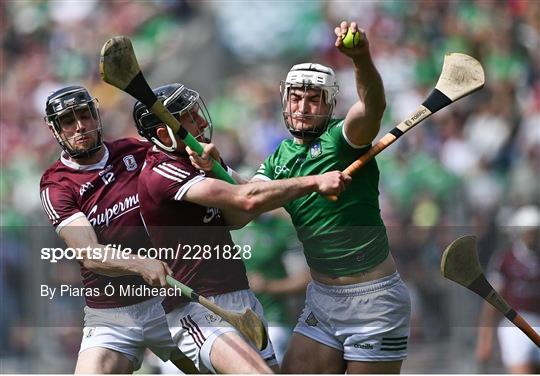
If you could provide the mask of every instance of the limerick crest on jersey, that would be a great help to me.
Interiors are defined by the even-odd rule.
[[[133,155],[128,155],[123,158],[123,161],[128,171],[135,171],[137,168],[137,164],[135,158],[134,159]]]
[[[322,149],[320,141],[316,141],[310,148],[310,154],[311,158],[315,158],[321,155],[322,153]]]

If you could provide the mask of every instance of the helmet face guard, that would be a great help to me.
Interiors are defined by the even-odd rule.
[[[282,98],[282,108],[284,120],[288,130],[294,137],[308,141],[312,140],[320,136],[326,129],[335,109],[336,97],[340,88],[336,83],[334,71],[330,68],[318,64],[304,63],[293,66],[289,72],[285,81],[281,81],[280,90]],[[304,98],[314,90],[320,92],[321,98],[318,111],[314,113],[294,112],[292,109],[291,94],[293,91]],[[294,125],[303,119],[312,119],[313,125],[307,125],[303,124],[301,130]],[[321,114],[321,105],[323,101],[329,106],[328,110]]]
[[[210,142],[212,137],[213,129],[211,119],[204,101],[196,91],[192,90],[181,84],[176,83],[159,87],[153,90],[154,93],[169,111],[174,116],[179,120],[184,114],[188,114],[187,119],[194,124],[198,123],[196,117],[203,118],[207,125],[200,134],[194,135],[195,138],[203,137],[204,142]],[[133,113],[133,117],[139,134],[144,137],[157,146],[166,151],[171,152],[176,152],[178,147],[175,135],[170,127],[163,123],[158,117],[148,110],[145,105],[138,101],[134,104]],[[168,146],[162,143],[157,135],[157,128],[161,126],[165,126],[172,141],[172,145]]]
[[[90,94],[84,87],[76,86],[71,86],[53,92],[47,99],[46,104],[46,115],[44,119],[49,126],[55,138],[63,150],[72,158],[78,159],[88,157],[96,153],[103,146],[102,137],[102,125],[98,109],[99,104],[96,98],[92,98]],[[66,138],[63,124],[67,118],[73,127],[75,123],[79,124],[83,121],[82,117],[87,117],[89,113],[96,126],[95,128]],[[95,143],[86,149],[78,149],[75,145],[76,138],[87,137],[95,133]]]

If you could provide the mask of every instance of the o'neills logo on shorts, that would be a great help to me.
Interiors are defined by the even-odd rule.
[[[374,349],[374,346],[372,344],[366,343],[356,343],[355,345],[354,343],[354,348],[357,348],[370,350]]]
[[[86,327],[83,329],[83,333],[84,337],[88,338],[92,336],[94,333],[96,329],[95,327]]]
[[[211,314],[207,314],[206,316],[205,314],[205,318],[209,324],[214,322],[221,321],[219,317],[215,315]]]
[[[310,326],[316,326],[318,323],[318,321],[312,312],[311,312],[305,320],[306,323]]]
[[[88,219],[92,226],[103,226],[103,225],[108,227],[110,222],[132,210],[139,208],[139,201],[138,194],[127,197],[123,200],[114,204],[112,207],[105,208],[103,212],[97,213],[98,205],[94,205],[87,215]]]

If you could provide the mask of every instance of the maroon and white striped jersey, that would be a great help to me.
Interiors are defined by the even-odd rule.
[[[516,241],[510,249],[497,255],[490,266],[490,278],[503,284],[501,295],[507,300],[508,304],[518,311],[526,311],[532,313],[540,314],[540,255],[526,248],[524,244]]]
[[[45,211],[57,232],[74,220],[80,217],[86,217],[95,230],[99,243],[103,245],[120,245],[122,249],[131,248],[135,253],[141,248],[147,249],[151,244],[140,217],[137,189],[137,181],[150,143],[132,138],[125,138],[111,143],[104,142],[105,155],[98,163],[91,165],[80,165],[62,155],[42,176],[40,185],[41,199]],[[145,283],[140,276],[109,277],[92,272],[81,265],[81,273],[84,287],[95,289],[99,287],[99,296],[86,296],[86,303],[91,308],[108,308],[128,306],[148,299],[152,296],[119,296],[119,285],[140,285]],[[106,297],[103,288],[110,283],[115,286],[115,295]]]
[[[204,173],[194,168],[186,157],[174,159],[165,153],[154,148],[148,151],[145,165],[140,175],[138,189],[141,205],[141,213],[151,239],[157,249],[174,249],[174,257],[161,257],[173,270],[175,278],[202,295],[211,296],[249,288],[243,262],[240,258],[234,259],[233,243],[228,229],[219,209],[206,207],[181,200],[189,188],[205,179]],[[166,296],[164,302],[165,311],[170,312],[176,305],[185,302],[184,298]]]

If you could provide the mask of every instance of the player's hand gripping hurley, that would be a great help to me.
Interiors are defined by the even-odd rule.
[[[117,36],[108,40],[102,48],[100,62],[100,73],[104,81],[129,94],[141,102],[164,123],[168,125],[172,130],[182,138],[183,142],[198,154],[202,154],[203,148],[195,138],[183,128],[179,122],[157,98],[148,84],[138,64],[130,39],[123,36]],[[223,168],[220,163],[214,161],[212,171],[220,179],[235,185],[235,181],[232,178]]]
[[[364,154],[345,169],[343,172],[349,175],[353,174],[383,150],[393,143],[405,133],[431,115],[437,111],[466,96],[480,89],[484,86],[485,79],[483,69],[480,63],[475,59],[470,56],[459,53],[450,53],[445,56],[441,74],[435,88],[421,105],[405,120],[396,126],[388,133],[384,136]],[[337,196],[324,196],[332,201],[337,201]]]
[[[499,311],[523,332],[540,348],[540,337],[530,325],[497,293],[487,280],[484,275],[478,259],[476,243],[476,238],[470,235],[458,238],[447,247],[443,254],[441,262],[441,272],[444,277],[453,281],[463,286],[479,295]]]
[[[194,301],[199,303],[214,313],[221,317],[227,322],[237,329],[243,336],[249,340],[260,350],[266,348],[268,341],[267,333],[264,325],[256,314],[249,308],[242,314],[226,310],[220,307],[211,301],[195,292],[190,288],[168,275],[166,278],[169,285],[179,288],[181,291],[182,295]]]

